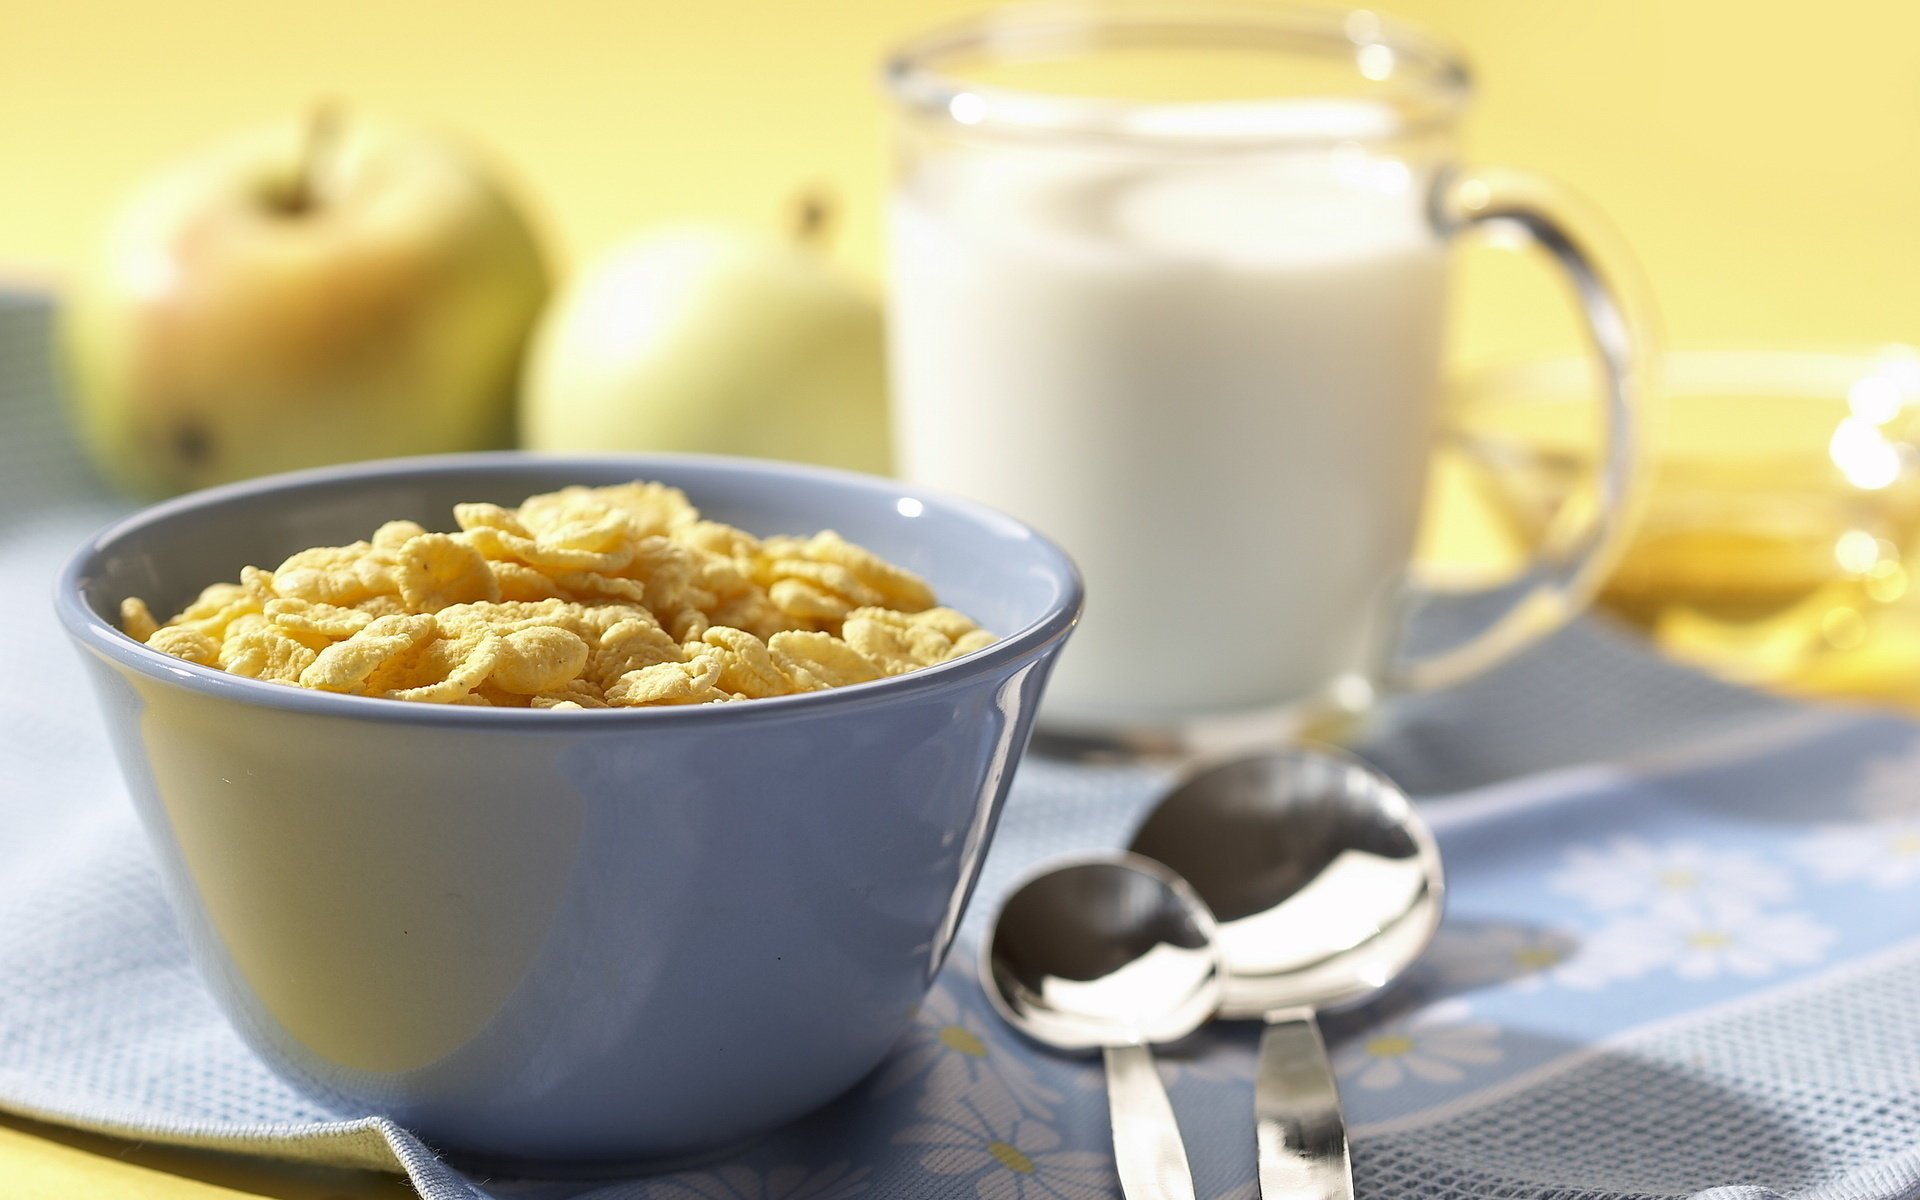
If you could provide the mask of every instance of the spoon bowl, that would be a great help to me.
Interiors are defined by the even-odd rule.
[[[1176,1122],[1148,1046],[1185,1037],[1214,1015],[1221,999],[1223,972],[1212,915],[1185,882],[1161,865],[1130,854],[1078,858],[1030,877],[1006,900],[983,944],[983,979],[990,1002],[1007,1022],[1040,1042],[1073,1052],[1101,1048],[1106,1064],[1117,1173],[1127,1200],[1193,1200],[1192,1178]]]
[[[1161,863],[1185,879],[1215,915],[1228,976],[1221,1016],[1256,1019],[1280,1008],[1306,1006],[1324,1010],[1358,1004],[1386,986],[1421,954],[1441,921],[1445,876],[1434,840],[1400,787],[1356,759],[1336,751],[1296,748],[1219,762],[1190,774],[1162,800],[1133,838],[1132,851]]]
[[[1131,855],[1080,859],[1028,879],[1006,902],[987,941],[983,974],[991,1002],[1008,1022],[1037,1040],[1064,1050],[1091,1050],[1110,1045],[1165,1042],[1185,1037],[1214,1015],[1220,998],[1223,973],[1220,955],[1214,945],[1215,922],[1190,888],[1161,865]]]
[[[1215,763],[1188,776],[1165,797],[1137,832],[1131,848],[1183,876],[1216,915],[1227,973],[1221,1015],[1265,1020],[1255,1080],[1256,1142],[1262,1200],[1353,1200],[1350,1156],[1337,1085],[1318,1025],[1317,1010],[1358,1003],[1389,985],[1425,949],[1441,919],[1445,879],[1436,843],[1402,790],[1358,759],[1335,751],[1291,748]]]

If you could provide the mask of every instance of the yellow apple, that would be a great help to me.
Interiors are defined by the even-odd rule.
[[[812,246],[721,226],[689,225],[648,234],[612,252],[564,291],[536,333],[522,397],[522,438],[529,449],[710,452],[795,460],[881,473],[889,466],[883,324],[878,305],[867,292],[833,269]]]
[[[81,440],[104,473],[131,490],[160,495],[274,471],[375,457],[509,445],[517,377],[527,338],[549,289],[549,276],[530,225],[491,173],[465,149],[423,131],[324,113],[241,135],[181,162],[138,191],[115,220],[98,261],[69,290],[61,322],[69,385]]]

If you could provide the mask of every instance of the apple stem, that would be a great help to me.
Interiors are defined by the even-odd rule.
[[[276,207],[286,215],[302,215],[316,206],[324,166],[331,155],[336,142],[341,121],[339,104],[328,99],[316,102],[309,111],[298,156],[292,173]]]
[[[817,250],[825,247],[832,233],[836,214],[833,198],[824,187],[809,187],[798,195],[793,204],[793,216],[790,231],[793,240],[799,245]]]

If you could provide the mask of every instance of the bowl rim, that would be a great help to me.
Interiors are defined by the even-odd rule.
[[[709,724],[792,717],[888,702],[955,684],[1033,657],[1071,632],[1084,607],[1084,583],[1076,564],[1058,545],[1027,524],[978,502],[883,477],[812,465],[717,455],[666,453],[551,454],[522,451],[495,451],[386,459],[281,473],[204,489],[150,505],[95,532],[70,554],[56,577],[53,601],[60,623],[79,646],[111,662],[160,683],[243,704],[318,715],[436,726],[571,728],[577,731],[635,725]],[[325,692],[257,680],[179,659],[136,642],[84,601],[82,586],[102,552],[154,525],[198,511],[229,507],[255,498],[315,486],[418,476],[443,476],[475,471],[549,473],[570,463],[587,469],[630,464],[638,480],[657,470],[677,466],[781,476],[802,484],[826,485],[947,510],[972,523],[1006,531],[1034,544],[1062,582],[1061,596],[1033,622],[966,656],[892,677],[813,692],[736,703],[557,711],[436,704]]]

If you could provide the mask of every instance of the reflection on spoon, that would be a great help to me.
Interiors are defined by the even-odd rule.
[[[1440,920],[1444,887],[1440,858],[1432,837],[1399,787],[1356,759],[1333,751],[1290,749],[1224,761],[1193,773],[1163,799],[1136,834],[1131,848],[1184,876],[1216,915],[1227,976],[1221,1016],[1266,1020],[1254,1093],[1261,1190],[1264,1200],[1351,1200],[1351,1169],[1338,1092],[1317,1023],[1317,1010],[1361,1002],[1388,984],[1424,950]]]
[[[1186,1036],[1214,1014],[1221,1000],[1222,964],[1214,941],[1215,921],[1187,885],[1160,865],[1131,855],[1113,854],[1076,859],[1031,877],[1013,892],[989,931],[983,949],[983,978],[989,999],[1003,1018],[1034,1039],[1067,1051],[1100,1048],[1105,1056],[1116,1163],[1123,1193],[1130,1200],[1193,1200],[1194,1190],[1181,1136],[1148,1046]]]

